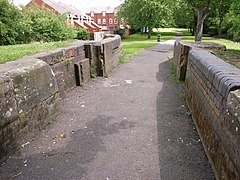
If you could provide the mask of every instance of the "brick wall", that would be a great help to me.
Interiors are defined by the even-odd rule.
[[[52,121],[56,119],[56,117],[61,99],[67,91],[73,87],[82,85],[87,82],[94,73],[97,75],[104,75],[109,73],[118,63],[119,51],[115,49],[120,47],[120,39],[118,36],[114,37],[98,42],[86,43],[86,46],[83,42],[72,43],[69,47],[57,49],[50,52],[39,53],[32,56],[26,57],[13,62],[10,62],[0,65],[0,162],[5,160],[6,157],[14,152],[21,147],[21,144],[30,140]],[[102,74],[99,74],[100,70],[102,70]]]
[[[201,49],[189,48],[191,49],[187,55],[186,79],[185,79],[187,102],[192,113],[193,118],[198,130],[212,166],[215,172],[216,177],[220,179],[240,179],[240,151],[239,144],[240,146],[239,122],[239,118],[240,94],[238,89],[240,88],[240,70],[213,55],[208,51]],[[175,45],[175,52],[182,48]],[[178,53],[176,53],[174,57],[176,58]]]

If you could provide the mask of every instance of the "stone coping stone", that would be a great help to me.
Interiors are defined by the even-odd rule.
[[[229,92],[240,88],[240,69],[237,68],[232,65],[227,63],[221,59],[215,56],[209,52],[204,50],[194,49],[190,51],[189,56],[190,61],[198,68],[211,83],[215,88],[222,96],[225,99],[227,99]]]
[[[181,42],[182,44],[187,45],[193,48],[196,48],[207,49],[211,51],[217,51],[215,50],[219,51],[218,50],[224,51],[226,50],[226,46],[224,45],[212,42]]]

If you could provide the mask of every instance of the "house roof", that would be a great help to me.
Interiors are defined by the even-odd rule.
[[[93,7],[89,8],[87,12],[89,13],[93,11],[95,13],[102,13],[104,11],[107,13],[112,13],[116,10],[114,9],[116,8],[108,6],[106,7]]]
[[[71,15],[76,15],[81,16],[79,15],[85,16],[85,13],[83,13],[79,10],[73,6],[72,5],[68,5],[63,3],[52,0],[43,0],[44,4],[45,3],[61,14],[68,13],[73,14]]]

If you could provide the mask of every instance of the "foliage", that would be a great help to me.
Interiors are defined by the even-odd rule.
[[[24,9],[23,13],[15,6],[7,0],[0,0],[0,45],[6,45],[18,43],[28,43],[32,41],[59,41],[63,40],[72,39],[75,37],[75,30],[71,27],[66,25],[66,15],[61,16],[56,14],[52,11],[42,7],[33,6],[32,8]]]
[[[77,31],[77,35],[76,38],[80,40],[89,40],[90,38],[90,34],[86,29],[78,28],[75,30]]]
[[[224,27],[225,31],[227,31],[228,36],[234,40],[235,41],[240,42],[240,2],[237,0],[235,0],[231,5],[230,10],[229,8],[229,13],[226,14],[226,17],[224,23]]]
[[[143,27],[148,27],[148,38],[150,38],[151,37],[152,29],[156,27],[166,27],[172,23],[173,22],[172,17],[172,12],[171,8],[168,8],[168,4],[164,1],[154,0],[125,0],[123,4],[121,4],[118,8],[118,17],[123,17],[127,23],[131,25],[134,28],[138,29],[143,29]]]
[[[210,12],[215,10],[217,6],[219,0],[187,0],[188,3],[195,9],[197,17],[197,21],[195,35],[195,41],[201,41],[202,39],[203,29],[203,25],[204,21],[206,18],[210,13]]]
[[[62,15],[58,15],[56,14],[51,10],[49,10],[43,7],[34,7],[33,5],[33,7],[26,9],[24,13],[24,20],[25,24],[29,24],[30,29],[29,29],[28,33],[32,40],[37,41],[48,41],[46,42],[53,41],[59,41],[63,40],[72,39],[76,36],[74,28],[70,26],[67,26],[66,21],[66,14]]]
[[[63,47],[66,47],[69,41],[62,41],[60,42],[51,42],[47,43],[47,42],[44,43],[36,42],[28,44],[9,45],[5,46],[0,46],[0,64],[10,61],[16,60],[24,56],[30,55],[34,53],[51,50],[52,49]]]
[[[125,29],[118,27],[117,30],[117,34],[119,34],[122,38],[125,32]]]
[[[173,16],[175,25],[178,27],[193,29],[194,27],[194,16],[195,14],[193,9],[187,2],[186,4],[186,0],[176,0],[174,1],[173,1],[171,6],[173,9]]]
[[[12,4],[7,0],[0,0],[0,41],[0,45],[13,44],[17,43],[16,42],[16,38],[18,37],[19,33],[19,29],[21,29],[19,25],[19,19],[23,18],[19,10]]]

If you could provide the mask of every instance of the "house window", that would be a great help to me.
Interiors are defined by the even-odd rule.
[[[98,24],[101,24],[101,19],[98,19]]]
[[[113,19],[111,17],[109,20],[109,24],[112,24],[113,23]]]
[[[114,24],[117,24],[118,23],[117,19],[114,19]]]
[[[106,12],[104,10],[102,13],[103,18],[104,17],[106,16]]]
[[[106,24],[106,19],[103,19],[102,22],[104,24]]]
[[[94,12],[92,10],[91,15],[91,17],[94,17]]]

